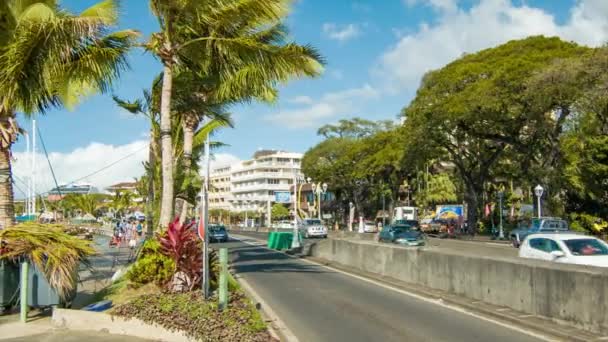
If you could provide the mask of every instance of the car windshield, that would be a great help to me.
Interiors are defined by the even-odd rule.
[[[303,222],[307,225],[320,225],[321,223],[321,221],[317,219],[308,219]]]
[[[392,229],[395,234],[405,233],[411,231],[411,227],[408,225],[397,225],[399,226],[394,226]]]
[[[587,256],[604,255],[608,255],[608,246],[596,239],[571,239],[569,240],[564,240],[565,244],[574,256]]]
[[[211,226],[210,229],[210,231],[215,232],[225,232],[225,227],[223,226]]]

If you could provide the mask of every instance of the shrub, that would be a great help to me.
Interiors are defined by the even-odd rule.
[[[140,255],[137,261],[129,270],[126,275],[127,279],[137,286],[145,285],[152,282],[159,286],[163,286],[169,282],[175,271],[175,263],[171,258],[161,253],[160,248],[160,244],[156,239],[152,239],[145,242]]]
[[[159,238],[161,252],[172,259],[175,265],[175,272],[169,285],[169,289],[176,292],[189,291],[200,285],[201,278],[202,258],[202,251],[201,244],[193,228],[194,223],[185,224],[181,224],[178,218],[170,224],[167,230]]]

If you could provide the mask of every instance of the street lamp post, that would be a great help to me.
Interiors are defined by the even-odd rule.
[[[248,200],[244,201],[245,207],[245,228],[248,228],[248,201],[246,201]]]
[[[292,242],[291,247],[292,249],[299,248],[300,246],[298,224],[298,204],[299,200],[297,194],[298,194],[297,187],[299,178],[298,177],[296,173],[294,172],[293,184],[294,194],[293,200],[294,208],[294,222]]]
[[[537,210],[538,218],[542,217],[541,216],[541,198],[543,194],[544,190],[542,186],[539,183],[534,189],[535,194],[537,198]]]
[[[318,194],[318,217],[320,221],[322,219],[321,208],[321,195],[326,193],[328,188],[328,184],[327,183],[323,183],[321,186],[321,188]]]
[[[504,195],[503,191],[499,191],[498,193],[499,203],[499,240],[503,240],[504,239],[503,222],[503,212],[502,207],[503,209],[502,203]]]
[[[315,183],[312,183],[311,186],[312,199],[313,205],[313,209],[311,213],[311,217],[315,217],[312,215],[316,214],[313,212],[316,211],[316,207],[315,202],[316,202],[317,192],[320,190]],[[308,178],[308,183],[311,183],[311,178]]]

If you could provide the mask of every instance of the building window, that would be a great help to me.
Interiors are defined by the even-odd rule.
[[[278,179],[268,179],[268,184],[280,184],[280,180]]]

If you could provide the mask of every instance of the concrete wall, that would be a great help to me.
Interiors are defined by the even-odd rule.
[[[462,253],[442,251],[430,248],[415,249],[355,240],[329,239],[320,242],[311,247],[311,255],[361,270],[389,277],[406,282],[463,296],[467,298],[513,309],[522,312],[568,322],[586,330],[608,334],[608,269],[556,264],[546,262],[504,258],[493,258],[469,255]]]

